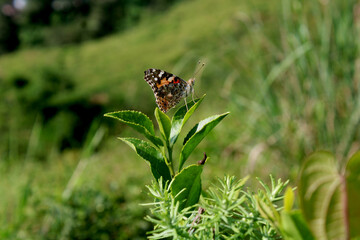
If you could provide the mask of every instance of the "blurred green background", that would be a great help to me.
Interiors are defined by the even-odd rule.
[[[210,157],[204,170],[203,183],[206,187],[218,177],[228,174],[241,178],[247,175],[268,179],[268,175],[291,179],[292,185],[296,185],[296,179],[303,157],[315,150],[327,150],[336,154],[340,167],[348,155],[359,149],[360,100],[359,49],[360,6],[357,1],[297,0],[242,0],[120,0],[0,0],[0,193],[0,239],[143,239],[152,226],[143,219],[148,209],[138,204],[149,201],[144,184],[151,184],[150,168],[132,150],[116,139],[116,136],[133,136],[135,132],[116,121],[102,117],[105,112],[130,109],[141,111],[153,119],[155,101],[151,89],[143,79],[143,71],[148,68],[159,68],[173,73],[187,80],[192,76],[199,60],[207,64],[194,85],[197,96],[207,93],[206,99],[186,128],[209,115],[230,111],[230,115],[197,148],[189,162],[194,163],[202,158],[203,151]]]

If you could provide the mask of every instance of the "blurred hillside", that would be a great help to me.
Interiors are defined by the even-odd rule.
[[[156,13],[166,9],[175,1],[151,0],[138,0],[134,1],[124,0],[120,1],[108,0],[105,1],[93,0],[15,0],[11,1],[5,0],[0,0],[1,9],[0,20],[0,54],[13,51],[24,47],[61,45],[79,43],[93,39],[99,38],[115,32],[120,32],[137,24],[143,15]]]
[[[153,67],[161,68],[175,73],[186,79],[192,75],[198,60],[204,57],[212,59],[204,73],[212,78],[208,80],[198,82],[196,87],[198,95],[208,89],[215,89],[222,88],[224,80],[229,74],[223,70],[227,64],[222,62],[220,58],[223,50],[215,50],[231,25],[234,20],[234,2],[229,1],[222,3],[205,4],[202,2],[184,3],[164,13],[159,17],[150,17],[142,22],[138,27],[115,36],[77,46],[60,47],[25,50],[0,58],[1,78],[4,83],[3,92],[4,100],[2,109],[11,108],[2,116],[13,120],[3,122],[3,128],[7,135],[2,135],[3,147],[11,143],[8,139],[12,136],[19,140],[16,144],[16,152],[20,154],[25,153],[34,123],[39,120],[43,130],[39,136],[39,144],[47,144],[39,149],[62,149],[81,146],[92,121],[96,118],[102,118],[104,112],[122,109],[137,109],[151,115],[154,102],[143,99],[153,99],[151,91],[143,80],[143,71],[148,68]],[[17,118],[21,112],[26,112],[26,118]],[[8,132],[13,128],[15,132]],[[12,156],[3,156],[8,159]],[[18,138],[21,134],[22,139]]]

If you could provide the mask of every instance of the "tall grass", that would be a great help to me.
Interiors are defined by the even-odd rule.
[[[0,185],[0,191],[4,193],[0,201],[0,239],[98,239],[102,238],[111,239],[132,239],[143,238],[145,233],[152,228],[143,218],[147,212],[145,208],[139,207],[139,202],[144,201],[145,193],[141,193],[138,186],[144,182],[145,171],[137,171],[137,174],[124,172],[124,169],[138,169],[137,163],[125,162],[119,165],[119,159],[113,155],[120,156],[124,151],[120,148],[110,153],[98,152],[106,132],[104,126],[94,121],[81,152],[69,151],[53,159],[49,158],[46,162],[39,162],[33,159],[30,153],[37,151],[36,143],[29,142],[29,158],[19,164],[19,160],[14,163],[0,162],[0,170],[2,178]],[[36,135],[41,126],[36,123],[32,131],[32,135]],[[37,140],[35,136],[30,139]]]
[[[272,159],[272,165],[278,163],[282,166],[299,166],[299,162],[308,154],[316,149],[325,149],[335,153],[338,158],[340,167],[344,167],[344,160],[359,147],[360,102],[359,83],[359,7],[355,1],[316,1],[308,0],[304,1],[296,0],[289,1],[283,0],[279,11],[281,17],[269,20],[265,14],[250,16],[242,15],[238,18],[240,29],[246,29],[247,41],[239,34],[239,40],[228,40],[233,45],[246,41],[252,42],[253,46],[246,53],[238,51],[232,61],[237,63],[238,70],[233,73],[241,78],[250,78],[254,81],[240,81],[242,86],[236,85],[225,95],[231,99],[231,104],[241,117],[241,121],[244,126],[241,142],[247,147],[250,171],[254,170],[255,164],[260,159]],[[245,65],[243,56],[254,56]],[[266,29],[271,25],[276,27],[277,31],[270,32]]]

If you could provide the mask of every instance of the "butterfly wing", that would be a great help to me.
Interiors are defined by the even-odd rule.
[[[144,79],[151,87],[154,93],[156,100],[156,102],[161,111],[166,112],[170,109],[178,104],[181,99],[185,96],[186,90],[188,83],[182,79],[172,74],[162,70],[158,69],[149,69],[145,71]]]

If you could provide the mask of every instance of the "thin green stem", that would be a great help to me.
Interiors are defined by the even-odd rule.
[[[168,156],[169,160],[168,158],[170,164],[169,169],[172,176],[173,178],[175,175],[173,162],[172,153],[172,148],[171,146],[167,144]]]
[[[173,178],[175,174],[174,171],[172,160],[172,152],[169,151],[169,147],[168,146],[169,158],[166,156],[164,148],[161,148],[162,153],[164,157],[165,161],[166,164],[169,169],[171,175]]]

